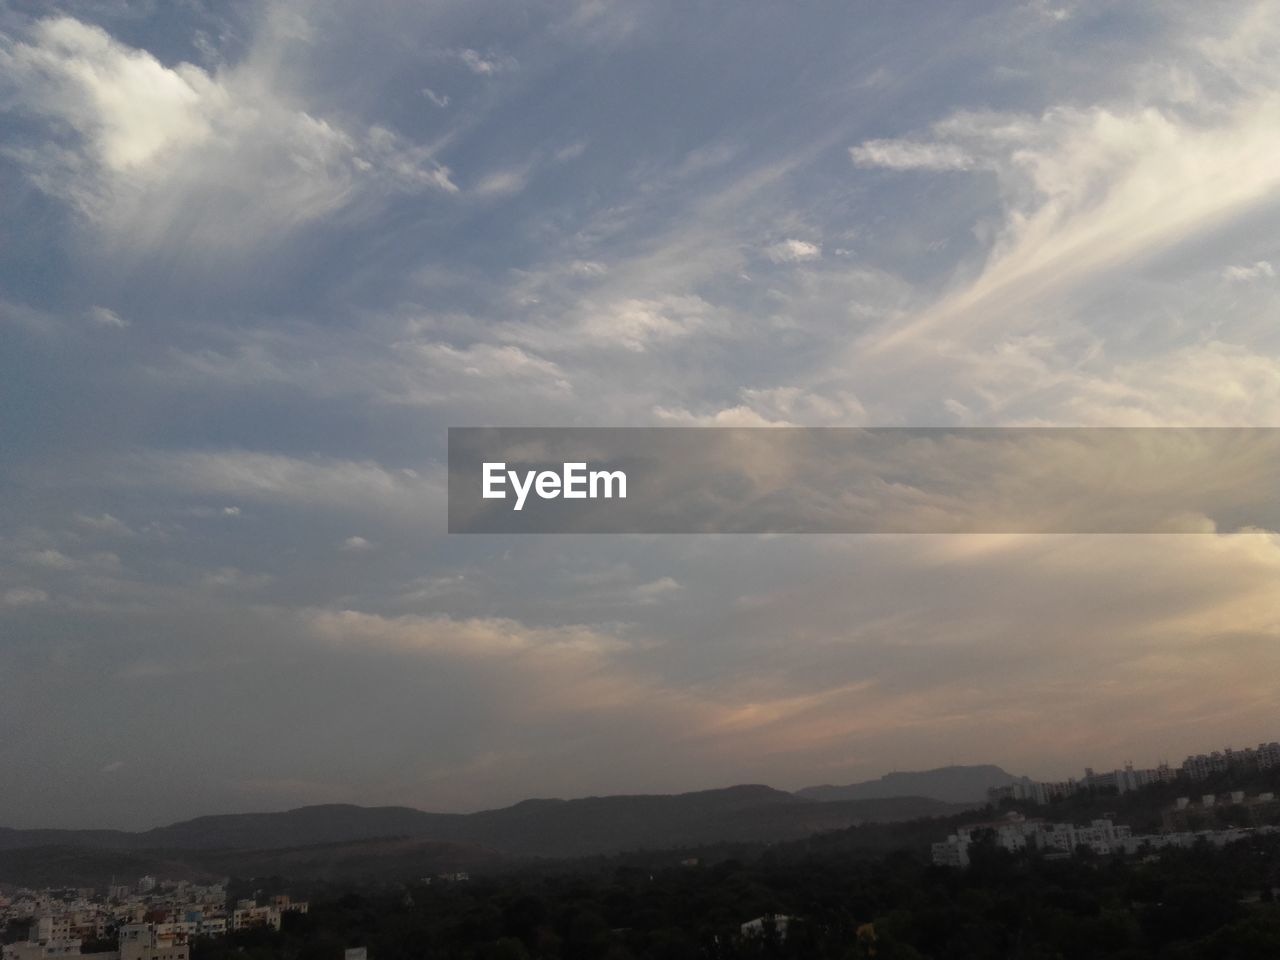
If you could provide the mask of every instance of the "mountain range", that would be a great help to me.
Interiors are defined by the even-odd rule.
[[[985,801],[985,787],[1016,779],[997,767],[951,767],[920,773],[891,775],[868,783],[807,788],[794,794],[758,784],[672,795],[645,795],[527,800],[508,807],[467,814],[430,813],[406,807],[310,806],[282,812],[204,816],[145,831],[17,829],[0,828],[0,881],[15,883],[55,882],[98,883],[104,877],[150,872],[191,878],[232,873],[284,873],[311,878],[376,873],[381,857],[402,870],[464,869],[528,857],[564,858],[726,843],[776,843],[858,825],[948,816]]]
[[[996,765],[973,765],[969,766],[953,766],[918,772],[893,772],[874,780],[840,786],[830,785],[813,786],[796,791],[796,796],[823,802],[847,800],[878,799],[899,796],[923,796],[951,803],[984,803],[990,788],[1005,786],[1027,778],[1013,776]]]

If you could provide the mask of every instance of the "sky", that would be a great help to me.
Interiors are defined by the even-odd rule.
[[[141,828],[202,814],[345,802],[468,811],[534,797],[681,791],[757,781],[788,789],[955,763],[997,763],[1014,773],[1053,779],[1279,737],[1280,537],[1274,530],[1177,536],[449,536],[444,529],[447,426],[1280,426],[1280,4],[1175,2],[833,3],[431,2],[9,2],[0,6],[0,825]]]

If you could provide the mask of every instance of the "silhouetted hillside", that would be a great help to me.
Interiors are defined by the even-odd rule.
[[[0,849],[0,883],[39,888],[54,886],[104,886],[115,878],[135,882],[137,878],[148,874],[172,880],[188,880],[194,882],[213,882],[226,875],[206,868],[192,861],[187,854],[56,845]]]
[[[140,834],[125,831],[107,830],[19,829],[0,827],[0,850],[21,849],[40,846],[62,846],[127,849],[133,847]]]
[[[104,886],[114,880],[150,875],[210,883],[227,876],[250,877],[282,876],[297,884],[328,882],[409,881],[436,874],[494,868],[509,860],[498,853],[477,846],[414,838],[393,838],[265,850],[193,850],[177,851],[127,850],[53,846],[0,850],[0,882],[20,886]]]
[[[773,842],[796,839],[865,822],[888,822],[954,813],[960,807],[924,797],[896,797],[817,803],[766,786],[748,785],[686,794],[595,797],[572,800],[530,800],[505,808],[469,814],[434,814],[403,807],[368,808],[346,805],[311,806],[280,813],[207,816],[139,833],[104,831],[4,831],[0,850],[51,847],[120,852],[162,851],[189,864],[213,863],[208,857],[193,858],[182,853],[209,851],[269,851],[396,838],[409,838],[480,847],[508,856],[573,857],[640,849],[669,848],[719,842]]]
[[[304,807],[282,812],[206,816],[135,834],[135,845],[147,848],[180,849],[267,849],[353,841],[400,836],[415,836],[449,839],[457,837],[468,815],[428,813],[407,807],[363,807],[355,805],[331,804]]]
[[[950,766],[927,771],[890,773],[876,780],[855,783],[842,786],[826,785],[807,787],[796,792],[796,796],[822,802],[911,796],[924,797],[951,803],[985,803],[988,788],[1007,785],[1021,779],[994,765],[975,765],[971,766]]]

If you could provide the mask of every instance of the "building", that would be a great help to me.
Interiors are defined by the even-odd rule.
[[[267,906],[248,906],[240,907],[233,911],[232,915],[231,930],[236,931],[267,927],[279,931],[281,924],[281,911],[273,905]]]
[[[969,839],[953,834],[943,841],[932,843],[931,856],[933,865],[957,868],[967,868],[970,862],[968,853]]]
[[[932,862],[937,866],[966,867],[970,863],[969,847],[984,837],[990,837],[999,848],[1012,852],[1033,849],[1070,855],[1082,846],[1102,855],[1118,852],[1131,834],[1129,826],[1117,825],[1108,819],[1098,819],[1085,826],[1060,823],[1048,824],[1038,819],[1028,819],[1014,814],[1002,820],[965,825],[945,840],[932,845]]]
[[[1261,826],[1280,817],[1280,806],[1273,792],[1263,792],[1251,797],[1238,790],[1225,795],[1206,794],[1201,797],[1199,803],[1195,803],[1188,797],[1177,797],[1173,806],[1162,812],[1162,829],[1168,833],[1193,831],[1217,826]]]
[[[1184,776],[1193,781],[1199,781],[1233,770],[1255,770],[1264,771],[1280,767],[1280,743],[1279,742],[1261,743],[1255,748],[1236,750],[1229,747],[1211,753],[1188,756],[1182,765],[1181,770]]]
[[[203,916],[199,923],[198,936],[219,937],[225,935],[227,931],[227,918],[224,916]]]
[[[772,931],[780,939],[785,939],[792,918],[786,915],[780,915],[768,914],[740,924],[740,934],[745,937],[763,937]]]
[[[41,942],[29,940],[28,941],[3,945],[3,960],[43,960],[43,958],[54,957],[81,956],[81,942],[77,940],[54,940]],[[95,957],[103,957],[100,953]]]
[[[279,895],[274,898],[273,904],[282,914],[292,912],[303,914],[308,913],[309,905],[308,901],[293,901],[289,895]]]
[[[57,916],[46,914],[35,917],[29,936],[29,940],[45,943],[52,941],[68,941],[72,939],[72,918],[68,915]]]
[[[1195,783],[1233,770],[1262,771],[1280,768],[1280,742],[1260,743],[1257,747],[1238,750],[1229,747],[1206,754],[1189,755],[1177,769],[1163,761],[1153,768],[1136,768],[1132,762],[1126,762],[1123,768],[1099,772],[1089,767],[1081,780],[1049,781],[1038,782],[1023,778],[1008,785],[988,790],[988,799],[994,802],[1010,799],[1043,805],[1083,790],[1114,791],[1123,794],[1157,783],[1172,783],[1181,778]]]
[[[1203,842],[1219,848],[1255,835],[1280,834],[1280,826],[1232,827],[1216,830],[1182,831],[1133,836],[1130,826],[1116,824],[1110,819],[1094,819],[1087,827],[1064,823],[1045,824],[1041,820],[1011,819],[1004,821],[966,825],[945,840],[932,844],[932,861],[936,865],[964,868],[970,864],[969,846],[985,837],[992,837],[998,847],[1011,851],[1033,848],[1050,857],[1070,857],[1083,847],[1098,855],[1129,855],[1172,847],[1190,848]],[[1274,802],[1273,796],[1267,793],[1268,802]]]
[[[160,930],[156,924],[146,923],[125,924],[119,932],[119,960],[189,960],[190,948],[185,934],[171,930]]]

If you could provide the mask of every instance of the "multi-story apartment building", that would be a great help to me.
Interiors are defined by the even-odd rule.
[[[121,928],[119,938],[119,960],[189,960],[190,948],[186,935],[172,930],[160,931],[157,924],[143,923],[141,924],[128,924]]]

